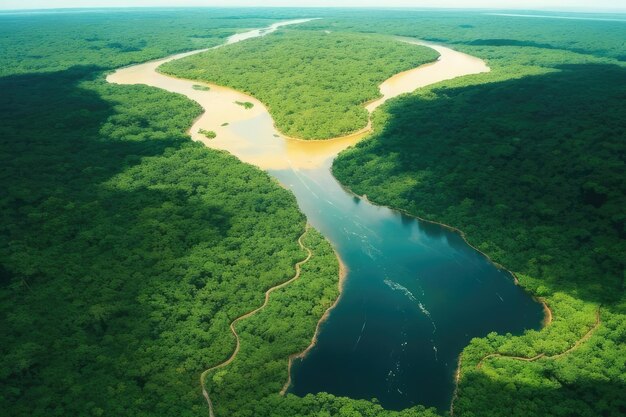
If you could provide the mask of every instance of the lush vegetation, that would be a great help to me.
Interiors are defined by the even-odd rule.
[[[184,49],[209,46],[241,28],[264,26],[273,20],[255,18],[254,12],[238,10],[237,15],[251,15],[246,19],[228,19],[228,11],[192,12],[136,12],[1,16],[2,75],[0,79],[0,180],[3,191],[0,206],[0,408],[9,416],[70,415],[196,416],[208,413],[198,380],[202,371],[230,356],[235,344],[227,326],[234,318],[261,305],[265,289],[293,277],[295,263],[307,255],[297,244],[305,223],[292,195],[263,173],[225,154],[192,142],[184,133],[201,110],[184,98],[144,86],[118,86],[105,83],[104,74],[115,67],[164,56]],[[288,356],[307,346],[320,316],[337,294],[337,262],[328,244],[312,229],[305,242],[314,252],[299,281],[275,294],[267,309],[241,326],[242,354],[222,378],[211,375],[208,387],[219,410],[241,408],[240,416],[261,409],[265,415],[386,415],[379,405],[321,394],[304,398],[276,394],[286,381]],[[81,36],[88,27],[105,43],[119,39],[144,45],[137,51],[121,51],[117,48],[92,49]],[[249,375],[240,365],[255,366],[257,385],[241,389]],[[237,403],[229,403],[234,388],[238,390]],[[266,11],[263,16],[292,17]],[[416,415],[413,410],[389,415]],[[281,344],[270,343],[279,336]]]
[[[225,9],[199,12],[180,10],[173,13],[169,11],[147,10],[137,11],[109,10],[105,12],[82,13],[80,17],[75,13],[27,14],[0,14],[3,52],[0,56],[0,76],[23,73],[61,71],[76,65],[96,65],[104,69],[113,68],[163,57],[168,54],[218,45],[228,36],[243,29],[265,26],[275,21],[270,11],[261,16],[256,12],[243,10],[235,15]],[[283,18],[278,13],[275,18]]]
[[[228,356],[234,347],[227,325],[235,317],[259,305],[265,289],[293,276],[293,264],[307,255],[296,244],[305,224],[292,195],[278,186],[267,175],[222,152],[213,151],[191,141],[184,133],[200,110],[184,98],[143,86],[117,86],[105,84],[102,70],[175,52],[172,39],[200,34],[231,33],[241,27],[265,25],[258,20],[197,18],[189,28],[176,23],[178,34],[166,29],[185,15],[127,13],[114,16],[87,13],[78,15],[1,17],[3,59],[0,104],[0,153],[2,194],[0,201],[0,409],[9,416],[54,415],[205,415],[207,411],[198,384],[201,371]],[[95,22],[101,42],[111,42],[119,36],[132,43],[134,34],[148,39],[141,50],[126,54],[115,47],[93,51],[68,34],[77,34]],[[336,269],[336,259],[328,257],[316,267]],[[34,49],[45,51],[50,60],[34,55]],[[201,46],[219,41],[208,34]],[[328,245],[321,240],[315,246],[328,252]],[[30,28],[37,28],[32,37],[25,34]]]
[[[563,16],[621,19],[620,21],[549,19],[503,16],[494,16],[481,12],[454,11],[436,12],[397,10],[378,10],[374,13],[367,10],[334,11],[323,18],[306,24],[311,29],[368,33],[385,33],[394,35],[414,37],[435,42],[451,43],[460,46],[477,46],[490,53],[483,56],[490,59],[499,54],[508,47],[520,47],[522,54],[517,56],[508,55],[514,61],[521,59],[528,65],[532,59],[527,54],[534,55],[533,47],[543,51],[567,51],[596,56],[612,58],[621,61],[626,61],[626,56],[623,43],[625,14],[611,14],[607,16],[596,14],[587,15],[580,13],[556,13],[540,12],[541,16],[553,14]]]
[[[317,322],[338,296],[337,276],[339,272],[334,253],[319,233],[312,229],[307,232],[303,243],[315,254],[303,265],[301,277],[293,283],[273,293],[266,308],[236,326],[241,340],[241,349],[235,360],[225,368],[219,369],[207,376],[207,387],[215,407],[215,413],[219,416],[330,416],[353,417],[362,416],[401,417],[410,416],[437,417],[435,410],[415,407],[399,413],[384,410],[380,405],[366,401],[337,397],[324,393],[300,398],[290,394],[283,397],[279,393],[288,377],[287,368],[287,359],[291,354],[304,351],[311,342]]]
[[[317,30],[285,29],[275,34],[170,62],[161,67],[162,71],[182,78],[204,80],[231,87],[249,93],[268,105],[278,129],[289,136],[307,139],[323,139],[347,134],[366,126],[368,115],[362,104],[379,96],[378,85],[393,74],[415,67],[435,59],[438,55],[430,49],[392,41],[384,37]]]
[[[209,139],[213,139],[217,137],[217,135],[215,131],[211,131],[203,129],[201,129],[200,128],[199,133],[203,135]]]
[[[518,274],[521,285],[546,300],[554,315],[554,322],[543,330],[518,337],[492,335],[474,341],[463,353],[461,381],[454,411],[457,416],[618,416],[624,414],[626,313],[624,294],[626,177],[625,160],[626,68],[617,60],[616,27],[613,23],[518,20],[508,40],[485,40],[504,18],[464,17],[468,27],[453,29],[449,39],[461,32],[456,47],[489,60],[493,72],[450,81],[389,103],[375,115],[375,135],[339,157],[333,168],[336,176],[358,194],[365,194],[374,202],[400,208],[421,217],[453,225],[464,231],[469,242]],[[381,22],[381,31],[420,37],[429,23],[411,28],[398,23],[394,29]],[[536,42],[551,38],[553,46]],[[530,361],[504,357],[534,358]],[[494,352],[500,355],[483,359]]]
[[[235,103],[245,108],[246,109],[252,109],[254,106],[254,104],[250,102],[245,101],[247,102],[236,101]]]
[[[391,74],[434,58],[427,50],[397,43],[364,32],[414,36],[442,41],[488,60],[493,72],[446,83],[389,103],[374,116],[375,135],[338,159],[334,173],[351,188],[373,200],[462,228],[471,242],[517,274],[523,287],[547,300],[555,319],[546,329],[516,337],[494,334],[475,340],[464,350],[455,416],[619,416],[624,414],[626,324],[623,285],[625,242],[624,101],[623,23],[504,18],[465,13],[221,9],[204,11],[147,11],[38,15],[0,15],[0,186],[0,410],[11,416],[70,415],[196,416],[208,413],[199,385],[199,373],[230,356],[235,344],[228,323],[262,304],[264,290],[293,276],[295,263],[307,255],[296,243],[306,224],[292,197],[265,174],[225,154],[194,143],[184,134],[200,110],[187,99],[144,86],[117,86],[104,83],[105,71],[181,51],[216,45],[231,33],[268,24],[282,17],[325,16],[324,20],[307,23],[308,30],[288,30],[183,61],[194,77],[245,89],[269,104],[280,128],[290,135],[314,138],[343,134],[364,125],[363,102],[377,95],[376,85]],[[437,415],[420,407],[392,413],[369,401],[340,398],[324,393],[303,397],[277,395],[287,378],[287,357],[308,345],[319,317],[336,296],[337,263],[328,244],[312,229],[304,242],[314,253],[297,281],[273,294],[267,308],[237,325],[242,351],[230,366],[209,374],[206,382],[218,416],[427,416]],[[281,88],[272,91],[268,86],[284,81]]]

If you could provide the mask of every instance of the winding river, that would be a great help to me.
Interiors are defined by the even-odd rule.
[[[510,274],[500,269],[466,243],[459,234],[445,227],[409,217],[388,208],[376,206],[346,191],[331,174],[332,161],[339,152],[356,143],[371,131],[370,124],[352,135],[324,141],[304,141],[288,138],[276,130],[267,108],[255,98],[225,87],[170,77],[156,71],[162,63],[205,51],[201,50],[176,55],[163,59],[121,69],[106,77],[109,82],[120,84],[146,84],[184,95],[199,103],[206,111],[189,130],[192,138],[213,148],[226,150],[242,160],[266,170],[294,193],[309,222],[332,243],[347,269],[341,298],[320,327],[315,344],[304,357],[293,360],[288,391],[298,395],[324,391],[337,395],[366,399],[377,398],[386,409],[402,409],[418,404],[447,409],[454,389],[454,375],[459,354],[472,338],[484,336],[490,332],[517,333],[542,327],[543,307],[516,286]],[[382,97],[366,105],[370,112],[391,98],[437,82],[465,75],[489,71],[487,65],[481,60],[445,47],[397,37],[399,41],[429,46],[441,54],[438,61],[393,76],[380,86]],[[225,45],[272,33],[281,26],[305,22],[310,19],[279,22],[267,28],[230,36]],[[211,141],[199,133],[199,129],[214,130],[218,136]],[[236,101],[253,102],[253,109],[243,109]],[[209,91],[197,90],[197,84],[210,87]]]

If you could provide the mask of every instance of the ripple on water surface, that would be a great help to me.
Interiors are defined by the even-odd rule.
[[[438,225],[420,221],[383,207],[377,207],[346,192],[325,167],[313,170],[284,170],[271,173],[296,194],[299,203],[311,223],[333,242],[348,270],[342,297],[321,328],[317,344],[304,359],[293,361],[291,392],[298,395],[320,392],[363,399],[377,398],[386,409],[402,409],[419,404],[447,409],[454,389],[454,376],[458,355],[473,337],[484,336],[492,331],[518,333],[530,328],[539,329],[543,315],[542,307],[515,285],[509,273],[496,267],[471,247],[456,233]]]
[[[453,376],[458,355],[472,337],[483,336],[492,331],[518,333],[528,328],[540,328],[543,309],[513,283],[509,274],[497,268],[469,246],[456,234],[440,226],[419,221],[383,207],[377,207],[345,191],[330,173],[330,164],[336,154],[361,139],[366,132],[326,142],[306,142],[284,139],[275,129],[265,106],[254,98],[233,90],[208,84],[209,90],[204,91],[192,88],[199,82],[171,78],[155,71],[161,63],[198,53],[194,51],[160,60],[120,69],[106,78],[110,82],[124,84],[146,84],[184,95],[198,102],[206,111],[191,128],[191,137],[211,147],[227,150],[244,161],[266,169],[293,192],[308,220],[332,242],[348,269],[341,299],[321,328],[317,344],[303,360],[293,362],[291,392],[301,395],[323,391],[354,398],[377,398],[385,408],[400,409],[419,404],[446,409],[453,393]],[[381,85],[383,98],[367,105],[370,110],[397,94],[457,76],[488,71],[488,67],[478,59],[438,45],[429,45],[442,55],[437,62],[393,77]],[[301,21],[276,23],[265,30],[255,30],[230,37],[227,44],[271,33],[277,26]],[[198,133],[200,129],[218,132],[215,139],[208,140]],[[235,105],[235,101],[251,101],[255,106],[251,111]]]

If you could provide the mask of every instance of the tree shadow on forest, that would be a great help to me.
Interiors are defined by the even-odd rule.
[[[511,39],[499,38],[494,38],[490,39],[478,39],[466,42],[464,43],[468,45],[479,46],[505,46],[528,47],[532,47],[546,49],[563,49],[554,46],[550,44],[534,42],[535,41],[528,41]]]
[[[501,416],[504,411],[511,417],[525,417],[529,415],[541,415],[547,417],[618,417],[626,414],[626,400],[623,395],[626,390],[624,383],[616,379],[608,380],[598,374],[597,380],[590,376],[571,382],[562,379],[554,372],[546,370],[539,381],[533,380],[528,383],[505,383],[497,381],[482,373],[471,373],[463,378],[459,391],[459,397],[455,402],[455,415],[462,416],[468,414],[486,416]]]
[[[58,72],[9,76],[0,79],[0,114],[4,115],[0,125],[0,154],[3,170],[0,179],[6,192],[2,202],[3,210],[9,210],[13,226],[34,226],[32,230],[20,230],[38,236],[42,243],[53,244],[35,231],[44,224],[26,216],[30,208],[61,209],[91,201],[97,202],[105,217],[97,219],[81,216],[72,224],[64,224],[76,233],[88,223],[110,221],[116,226],[136,224],[138,211],[149,207],[159,207],[165,202],[194,210],[214,212],[219,222],[214,224],[205,216],[206,222],[201,226],[214,229],[223,236],[229,228],[228,214],[213,205],[199,206],[184,192],[143,187],[128,192],[102,185],[113,177],[141,163],[143,158],[163,155],[166,150],[178,149],[188,139],[183,133],[166,139],[112,140],[101,131],[103,124],[116,113],[111,102],[102,99],[95,91],[81,87],[79,83],[99,77],[99,67],[81,66]],[[155,128],[139,115],[134,115],[128,120],[114,123],[134,125],[155,134]],[[149,113],[142,116],[150,117]]]
[[[0,127],[2,134],[0,148],[5,168],[2,180],[19,182],[28,192],[27,200],[17,199],[14,204],[38,202],[56,190],[41,188],[42,183],[48,181],[61,183],[59,191],[69,194],[82,191],[78,185],[99,184],[133,164],[139,162],[139,157],[159,155],[168,147],[175,146],[181,140],[141,141],[125,141],[107,142],[102,140],[100,128],[115,112],[111,103],[103,100],[96,92],[79,87],[80,82],[96,79],[98,68],[91,66],[80,66],[57,72],[17,75],[0,78],[0,114],[4,116]],[[82,175],[87,168],[90,174]],[[129,156],[138,156],[129,161]]]
[[[7,358],[16,363],[1,371],[4,388],[0,403],[42,405],[48,397],[48,407],[58,411],[80,397],[85,404],[113,404],[85,381],[99,381],[103,387],[117,385],[120,373],[137,373],[136,386],[126,379],[125,396],[144,397],[146,411],[155,404],[144,389],[146,371],[123,365],[133,360],[146,364],[155,362],[159,333],[172,328],[175,318],[163,317],[171,326],[155,326],[153,303],[141,299],[147,294],[167,300],[167,293],[188,288],[182,280],[184,271],[177,262],[199,244],[210,245],[227,235],[232,214],[215,204],[208,203],[174,187],[136,186],[129,190],[104,184],[116,176],[143,163],[149,157],[159,156],[179,149],[188,138],[184,134],[164,139],[112,140],[103,134],[102,127],[116,112],[112,103],[105,100],[94,90],[84,88],[80,83],[94,80],[100,72],[96,67],[84,66],[56,72],[0,77],[0,216],[0,310],[12,316],[11,324],[3,319],[3,343],[0,353],[23,356]],[[69,372],[52,381],[50,363],[62,364]],[[164,365],[160,362],[148,377],[158,377]],[[139,343],[155,340],[149,349]],[[142,124],[136,117],[128,123]]]
[[[421,179],[409,189],[402,187],[398,192],[402,201],[413,202],[409,210],[420,215],[428,215],[466,231],[470,241],[476,244],[487,242],[500,249],[500,253],[492,253],[498,261],[512,270],[542,279],[549,291],[565,290],[576,297],[599,303],[616,303],[623,295],[622,276],[624,266],[614,249],[623,246],[625,220],[622,209],[626,204],[623,162],[625,124],[626,68],[613,65],[562,65],[559,72],[501,82],[454,88],[434,88],[435,98],[407,95],[386,103],[385,111],[390,115],[379,133],[336,160],[336,170],[349,172],[343,180],[349,184],[353,175],[355,184],[381,176],[413,176]],[[385,163],[385,172],[361,172],[366,160],[372,156]],[[387,179],[382,178],[373,183],[384,184]],[[469,209],[460,207],[464,201],[470,205]]]
[[[460,41],[446,38],[425,36],[422,38],[426,41],[436,43],[446,43],[467,45],[476,46],[503,46],[526,47],[532,47],[544,49],[559,50],[563,50],[566,48],[559,47],[549,44],[523,40],[500,38],[476,39],[468,41]],[[567,49],[573,52],[578,52],[583,53],[588,52],[581,49],[577,50]]]

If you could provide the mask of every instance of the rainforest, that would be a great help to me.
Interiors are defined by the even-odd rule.
[[[626,13],[540,12],[375,8],[159,8],[0,10],[0,407],[7,416],[75,416],[362,417],[623,416],[626,412],[626,305],[624,286],[626,253]]]

